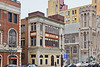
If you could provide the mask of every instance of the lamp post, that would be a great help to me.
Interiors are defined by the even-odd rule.
[[[63,66],[63,61],[62,50],[63,49],[62,46],[62,33],[61,35],[61,67]]]
[[[62,47],[62,39],[63,35],[61,33],[61,50],[60,48],[61,52],[61,67],[63,67],[63,59],[62,50],[64,50]]]

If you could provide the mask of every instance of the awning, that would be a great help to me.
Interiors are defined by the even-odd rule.
[[[9,59],[17,59],[17,57],[9,57]]]

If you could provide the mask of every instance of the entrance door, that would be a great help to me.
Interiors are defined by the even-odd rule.
[[[51,59],[51,66],[54,66],[54,56],[52,54]]]
[[[17,65],[17,57],[13,55],[11,56],[9,56],[9,62],[10,64],[14,64]]]
[[[35,59],[32,59],[32,64],[35,64]]]

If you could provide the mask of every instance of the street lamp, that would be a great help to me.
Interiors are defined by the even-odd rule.
[[[62,47],[62,39],[63,35],[61,33],[61,50],[60,48],[61,52],[61,67],[63,67],[63,59],[62,50],[64,50]]]

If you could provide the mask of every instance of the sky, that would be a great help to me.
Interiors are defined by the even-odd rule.
[[[28,16],[28,13],[38,11],[40,11],[46,14],[47,12],[48,4],[48,0],[17,0],[21,2],[21,19],[22,19]],[[68,10],[69,9],[77,7],[86,5],[91,4],[92,4],[92,0],[64,0],[65,4],[69,5],[68,6]]]

